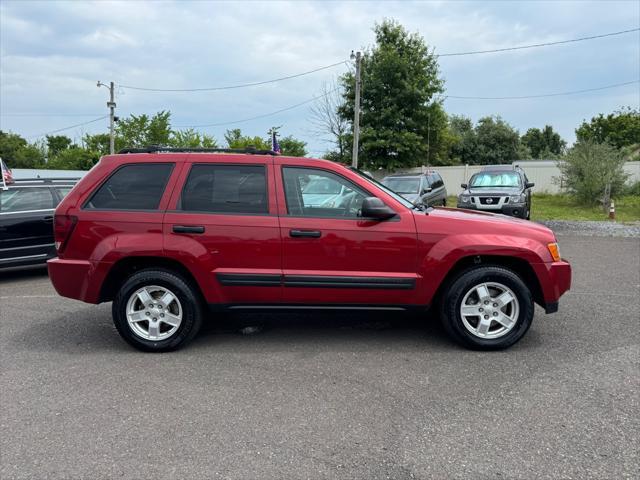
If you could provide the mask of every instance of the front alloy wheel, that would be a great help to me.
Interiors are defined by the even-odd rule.
[[[488,282],[472,287],[463,298],[460,308],[460,313],[463,324],[467,330],[477,337],[487,339],[494,339],[506,335],[516,324],[519,314],[519,303],[513,291],[504,285],[496,282]]]
[[[534,308],[532,293],[517,273],[501,266],[488,265],[475,267],[461,274],[445,287],[440,306],[441,318],[446,331],[453,339],[465,346],[476,349],[491,350],[507,348],[522,338],[532,323]]]

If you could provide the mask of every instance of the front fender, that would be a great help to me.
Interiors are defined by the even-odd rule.
[[[518,236],[477,234],[461,234],[447,236],[429,245],[428,241],[421,241],[421,247],[425,253],[419,266],[419,271],[424,281],[424,303],[431,304],[434,296],[447,275],[461,259],[479,256],[500,256],[523,260],[530,264],[544,263],[552,260],[545,246],[536,240]]]

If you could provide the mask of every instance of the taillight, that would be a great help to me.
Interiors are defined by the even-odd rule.
[[[61,215],[56,214],[54,217],[54,233],[55,247],[59,255],[63,252],[66,245],[77,222],[77,216]]]

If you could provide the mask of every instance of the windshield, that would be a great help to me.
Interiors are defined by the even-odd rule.
[[[420,182],[420,178],[406,178],[390,177],[392,178],[387,178],[382,181],[382,184],[394,191],[401,194],[403,193],[408,194],[415,194],[419,192]]]
[[[518,174],[513,172],[503,172],[499,173],[480,173],[473,176],[470,181],[470,187],[476,188],[489,187],[516,187],[520,186],[520,178]]]
[[[376,180],[370,176],[354,167],[349,167],[349,169],[361,176],[365,180],[386,192],[391,196],[397,201],[403,205],[408,208],[415,208],[414,204],[413,204],[386,186]]]

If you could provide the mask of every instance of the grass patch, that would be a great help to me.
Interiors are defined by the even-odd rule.
[[[568,195],[534,194],[532,200],[531,219],[535,221],[546,220],[590,220],[600,221],[608,219],[608,214],[603,211],[601,207],[597,206],[586,206],[578,204],[572,197]],[[616,217],[616,221],[627,222],[634,222],[640,221],[640,196],[630,195],[615,199]],[[446,202],[448,206],[455,207],[457,202],[457,197],[451,195]]]

